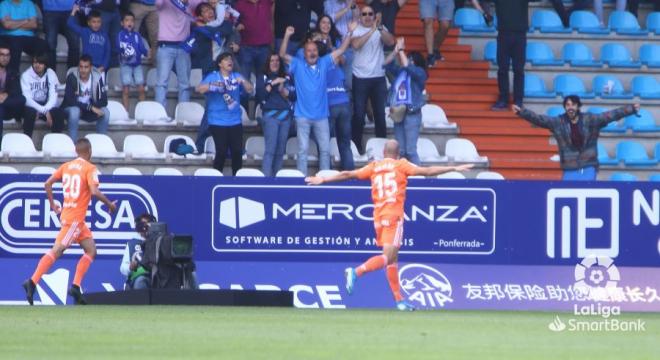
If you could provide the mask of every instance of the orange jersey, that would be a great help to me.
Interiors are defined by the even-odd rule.
[[[56,179],[61,180],[64,200],[62,206],[61,220],[62,225],[71,224],[74,222],[84,223],[85,217],[92,196],[91,187],[99,184],[97,168],[92,164],[81,158],[77,158],[60,166],[53,175]]]
[[[408,176],[414,175],[416,166],[405,159],[396,159],[387,158],[382,160],[372,162],[361,169],[357,170],[357,175],[359,179],[370,179],[372,186],[372,197],[374,204],[374,220],[377,221],[385,217],[394,217],[403,218],[404,205],[406,192],[407,180]]]

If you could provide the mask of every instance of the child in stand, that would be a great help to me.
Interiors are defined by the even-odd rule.
[[[97,10],[92,10],[87,17],[87,27],[80,26],[77,21],[76,15],[80,9],[78,5],[74,5],[70,16],[67,22],[67,24],[74,32],[80,36],[82,42],[81,53],[90,55],[92,59],[92,64],[103,76],[103,81],[105,84],[105,72],[107,71],[110,59],[110,41],[108,35],[101,30],[102,24],[101,14]]]
[[[125,108],[129,109],[129,91],[131,86],[136,86],[138,90],[139,101],[145,101],[144,74],[141,64],[143,56],[149,57],[149,52],[145,47],[140,34],[134,30],[134,16],[130,11],[123,14],[121,22],[122,29],[118,34],[118,47],[120,50],[120,55],[119,59],[120,67],[121,80],[123,88],[122,97],[122,101]]]

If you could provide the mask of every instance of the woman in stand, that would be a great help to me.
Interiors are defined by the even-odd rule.
[[[252,93],[254,89],[253,85],[238,73],[233,71],[233,59],[230,53],[226,52],[219,55],[216,61],[219,70],[208,74],[201,83],[197,86],[196,91],[206,96],[206,110],[209,126],[209,130],[214,140],[216,149],[214,164],[214,168],[222,172],[224,167],[224,163],[228,147],[230,150],[232,171],[234,175],[242,166],[242,158],[243,146],[242,141],[243,135],[241,117],[240,98],[241,92]]]

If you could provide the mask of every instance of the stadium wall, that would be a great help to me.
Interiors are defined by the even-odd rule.
[[[660,191],[654,183],[504,181],[411,179],[408,188],[404,242],[399,259],[399,271],[403,295],[420,308],[435,309],[572,310],[576,305],[602,303],[616,304],[626,311],[660,311]],[[370,192],[367,182],[350,182],[338,185],[314,187],[304,185],[300,179],[121,176],[101,176],[102,190],[111,200],[118,200],[118,211],[110,216],[100,202],[93,201],[87,219],[97,241],[98,255],[82,285],[87,292],[122,290],[124,280],[118,270],[126,241],[135,236],[132,218],[145,211],[153,213],[175,233],[194,235],[198,280],[203,289],[289,289],[294,291],[297,308],[380,308],[394,305],[383,271],[360,277],[352,297],[343,290],[343,268],[357,265],[379,251],[374,244]],[[0,304],[24,304],[21,282],[30,276],[40,256],[51,246],[60,222],[50,210],[43,189],[44,175],[1,175],[0,180],[0,273]],[[63,304],[81,249],[75,246],[45,275],[37,290],[40,304]],[[55,188],[56,198],[61,197],[61,188]]]

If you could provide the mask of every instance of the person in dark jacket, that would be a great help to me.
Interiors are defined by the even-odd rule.
[[[295,88],[290,76],[286,73],[283,62],[279,55],[275,53],[271,53],[265,66],[263,78],[263,83],[257,90],[257,97],[263,113],[263,121],[262,125],[264,133],[265,146],[262,165],[262,172],[267,176],[274,176],[282,168],[285,149],[293,114],[292,106],[295,99]]]
[[[498,32],[497,39],[497,59],[498,69],[497,76],[499,92],[499,96],[497,102],[492,106],[492,110],[497,111],[506,111],[508,108],[509,92],[509,69],[512,64],[513,70],[513,101],[516,106],[522,107],[524,92],[524,67],[526,59],[526,36],[529,26],[528,18],[529,4],[530,0],[492,0],[495,4],[496,14],[498,22],[497,28]]]
[[[109,121],[109,112],[107,108],[107,96],[101,73],[92,67],[92,58],[88,55],[84,55],[80,58],[78,68],[73,70],[67,77],[64,99],[61,106],[64,110],[67,116],[69,133],[70,137],[75,141],[78,135],[78,128],[80,119],[90,122],[96,122],[96,132],[102,134],[107,133]]]
[[[107,33],[102,30],[102,19],[101,15],[98,11],[92,10],[87,18],[87,27],[79,26],[76,15],[80,9],[78,5],[74,5],[70,16],[67,22],[67,24],[74,32],[80,36],[82,47],[82,53],[90,55],[93,61],[92,63],[101,73],[105,73],[108,69],[110,62],[110,53],[111,43],[110,38]],[[112,39],[116,39],[118,34],[116,34]]]
[[[10,50],[8,46],[4,44],[0,44],[0,144],[3,131],[3,120],[14,119],[20,122],[25,104],[25,98],[21,92],[19,74],[9,69],[8,65],[10,61]]]
[[[424,58],[419,52],[412,52],[408,57],[404,50],[404,38],[398,38],[394,50],[385,61],[387,70],[394,78],[390,91],[390,107],[406,106],[401,119],[394,119],[394,132],[395,138],[400,145],[401,156],[406,158],[411,162],[417,165],[422,164],[416,149],[422,122],[421,109],[425,102],[423,93],[428,75],[426,71],[427,66]],[[399,67],[393,61],[396,56],[399,61]]]
[[[601,129],[611,122],[615,121],[639,111],[640,107],[638,103],[632,104],[599,114],[580,112],[581,102],[579,96],[571,95],[564,98],[563,103],[565,113],[557,117],[543,115],[539,115],[528,109],[513,105],[512,109],[515,114],[533,124],[550,130],[555,138],[559,149],[560,162],[563,173],[563,180],[596,180],[598,167],[597,142]]]

